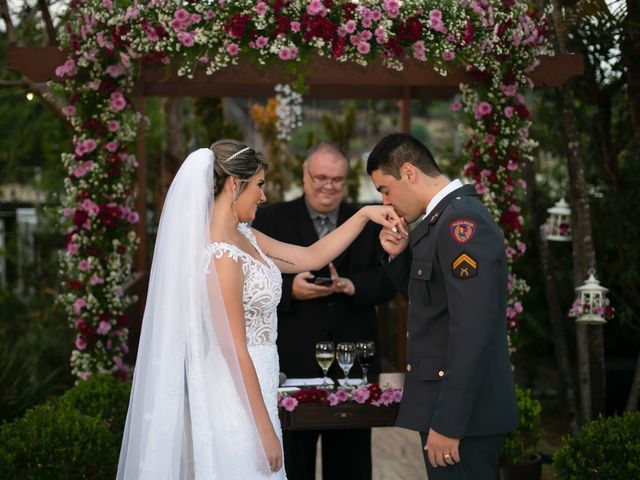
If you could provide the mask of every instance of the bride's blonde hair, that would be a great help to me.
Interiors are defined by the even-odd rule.
[[[239,196],[246,187],[248,181],[262,169],[267,170],[269,163],[265,156],[260,152],[254,150],[241,142],[230,139],[222,139],[213,143],[210,148],[215,153],[214,168],[214,196],[218,195],[222,190],[228,177],[235,177],[241,180],[236,191],[234,193],[234,200]]]

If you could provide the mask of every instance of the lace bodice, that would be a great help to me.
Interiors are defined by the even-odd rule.
[[[277,338],[277,306],[280,300],[282,288],[282,281],[281,272],[271,260],[266,257],[258,245],[256,239],[248,225],[240,224],[238,229],[250,242],[259,254],[262,262],[233,244],[222,242],[215,242],[208,245],[207,250],[207,266],[209,266],[212,258],[222,258],[225,254],[235,261],[241,263],[244,276],[243,303],[246,326],[247,345],[274,345]]]

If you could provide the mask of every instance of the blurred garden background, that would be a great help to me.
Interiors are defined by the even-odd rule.
[[[557,87],[535,88],[525,96],[533,121],[528,135],[538,143],[522,174],[529,188],[520,197],[525,253],[513,264],[514,272],[528,284],[517,326],[511,330],[512,358],[517,384],[540,404],[541,431],[533,432],[533,444],[522,448],[543,453],[543,478],[640,478],[640,422],[637,415],[621,415],[638,410],[640,393],[640,183],[640,3],[635,0],[555,0],[549,22],[555,50],[582,55],[585,72]],[[68,363],[77,337],[58,298],[61,281],[59,255],[67,248],[61,202],[68,173],[59,157],[70,148],[74,129],[50,94],[57,86],[34,82],[7,67],[8,47],[55,45],[56,29],[64,28],[68,2],[1,0],[0,49],[0,343],[0,478],[31,455],[40,455],[58,469],[58,478],[112,478],[129,395],[127,383],[110,378],[78,382]],[[349,199],[359,204],[380,201],[364,170],[368,152],[383,135],[401,130],[401,101],[385,99],[303,100],[303,123],[286,142],[277,137],[276,99],[247,96],[226,98],[146,97],[145,113],[149,120],[145,133],[147,160],[144,197],[146,216],[142,219],[149,236],[148,265],[152,254],[154,231],[170,179],[189,152],[221,138],[237,138],[265,152],[272,163],[267,180],[267,201],[290,199],[301,194],[302,161],[308,148],[322,140],[341,145],[350,156]],[[410,132],[429,146],[448,177],[464,178],[469,159],[463,147],[465,132],[460,113],[450,109],[458,97],[410,101]],[[575,287],[586,280],[585,260],[608,291],[608,299],[615,313],[604,325],[584,327],[589,364],[585,365],[576,320],[568,315],[576,296]],[[564,198],[572,211],[589,217],[590,229],[575,231],[568,241],[547,240],[541,228],[549,221],[549,209]],[[387,371],[401,371],[398,345],[398,302],[381,309],[380,328]],[[585,458],[604,462],[599,476],[564,476],[566,471],[580,472]],[[128,311],[133,343],[140,323],[140,306],[134,303]],[[583,425],[601,415],[618,424],[604,427]],[[590,408],[584,412],[585,367],[589,374]],[[85,448],[94,453],[79,466],[73,462]],[[618,451],[620,438],[629,443],[623,458]],[[537,430],[536,403],[533,407],[532,430]],[[609,469],[613,463],[622,463],[621,470]]]

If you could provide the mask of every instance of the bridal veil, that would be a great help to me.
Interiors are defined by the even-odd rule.
[[[268,463],[254,422],[235,351],[218,281],[213,263],[207,264],[206,246],[209,242],[210,219],[213,209],[213,151],[203,148],[189,155],[175,176],[165,200],[157,235],[130,401],[116,478],[126,480],[141,479],[158,480],[255,478],[258,472],[269,474]]]

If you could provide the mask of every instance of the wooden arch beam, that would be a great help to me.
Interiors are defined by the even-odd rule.
[[[375,98],[398,99],[405,98],[418,99],[450,97],[458,91],[459,84],[470,80],[463,68],[442,76],[429,65],[413,60],[406,60],[404,69],[399,72],[383,66],[381,62],[372,63],[365,67],[350,63],[337,61],[317,56],[311,60],[305,82],[309,87],[308,98]],[[135,90],[147,96],[238,97],[269,97],[273,95],[273,87],[279,83],[288,83],[293,79],[278,63],[262,68],[246,61],[238,65],[228,67],[209,76],[200,68],[192,79],[179,77],[165,66],[143,66]],[[34,82],[60,81],[54,70],[67,59],[67,54],[54,47],[29,48],[25,47],[10,47],[7,56],[8,68],[18,71]],[[535,86],[557,87],[573,76],[580,75],[584,69],[583,58],[578,55],[559,55],[551,57],[542,57],[540,66],[530,75]]]

